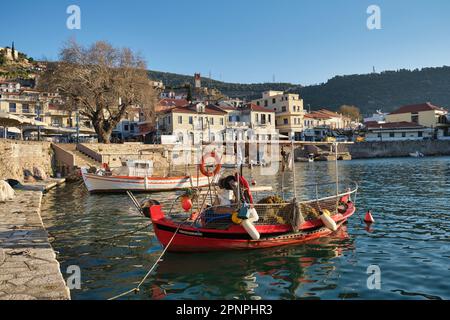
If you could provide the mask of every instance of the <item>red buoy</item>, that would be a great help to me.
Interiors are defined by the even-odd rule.
[[[181,203],[182,207],[185,212],[189,212],[192,208],[193,204],[192,205],[192,201],[188,196],[187,198],[186,196],[182,198]]]
[[[254,186],[256,186],[256,180],[254,179],[252,179],[251,184]]]
[[[365,222],[370,224],[375,222],[375,221],[370,210],[366,213],[366,215],[364,219]]]

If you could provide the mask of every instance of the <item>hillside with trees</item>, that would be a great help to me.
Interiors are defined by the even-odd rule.
[[[299,90],[301,86],[288,83],[264,83],[250,84],[228,83],[206,78],[202,78],[202,86],[215,88],[224,94],[229,97],[245,99],[249,100],[259,98],[263,91],[272,90],[288,91]],[[151,79],[163,81],[164,85],[171,88],[178,87],[188,84],[194,85],[194,77],[190,76],[164,72],[154,71],[149,71],[149,76]]]
[[[203,79],[203,86],[210,86],[219,90],[227,96],[250,100],[259,97],[263,91],[276,90],[302,94],[306,108],[309,103],[311,109],[326,108],[337,111],[343,105],[349,105],[358,107],[363,115],[371,114],[378,109],[388,112],[402,105],[418,103],[430,101],[434,104],[445,107],[450,107],[450,67],[445,67],[428,68],[409,70],[387,71],[379,73],[357,75],[337,76],[322,84],[302,87],[303,86],[287,83],[240,84],[220,82],[215,80]],[[167,86],[176,86],[186,83],[193,83],[193,76],[188,76],[169,73],[150,71],[149,76],[154,79],[162,80]]]

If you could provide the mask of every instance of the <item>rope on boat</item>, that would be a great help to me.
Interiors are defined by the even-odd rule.
[[[140,290],[140,288],[151,274],[154,270],[165,254],[172,243],[179,230],[184,223],[180,223],[178,227],[174,233],[174,234],[161,254],[147,273],[136,287],[132,289],[122,293],[118,295],[108,299],[109,300],[115,300],[122,297],[134,292],[134,293],[138,293]]]

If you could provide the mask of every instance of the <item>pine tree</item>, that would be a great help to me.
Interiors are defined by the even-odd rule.
[[[192,102],[192,94],[191,85],[188,84],[187,87],[187,101]]]
[[[16,49],[14,49],[14,40],[12,43],[12,49],[11,47],[13,61],[16,61],[16,54],[15,56]]]

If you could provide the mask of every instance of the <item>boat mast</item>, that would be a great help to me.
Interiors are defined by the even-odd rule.
[[[338,162],[338,142],[336,142],[334,143],[335,151],[335,164],[336,182],[336,200],[338,204],[339,188],[339,179]]]
[[[296,203],[297,199],[297,195],[296,182],[295,165],[295,148],[293,140],[291,140],[291,157],[289,163],[290,166],[292,161],[293,182],[294,194],[294,200]]]

